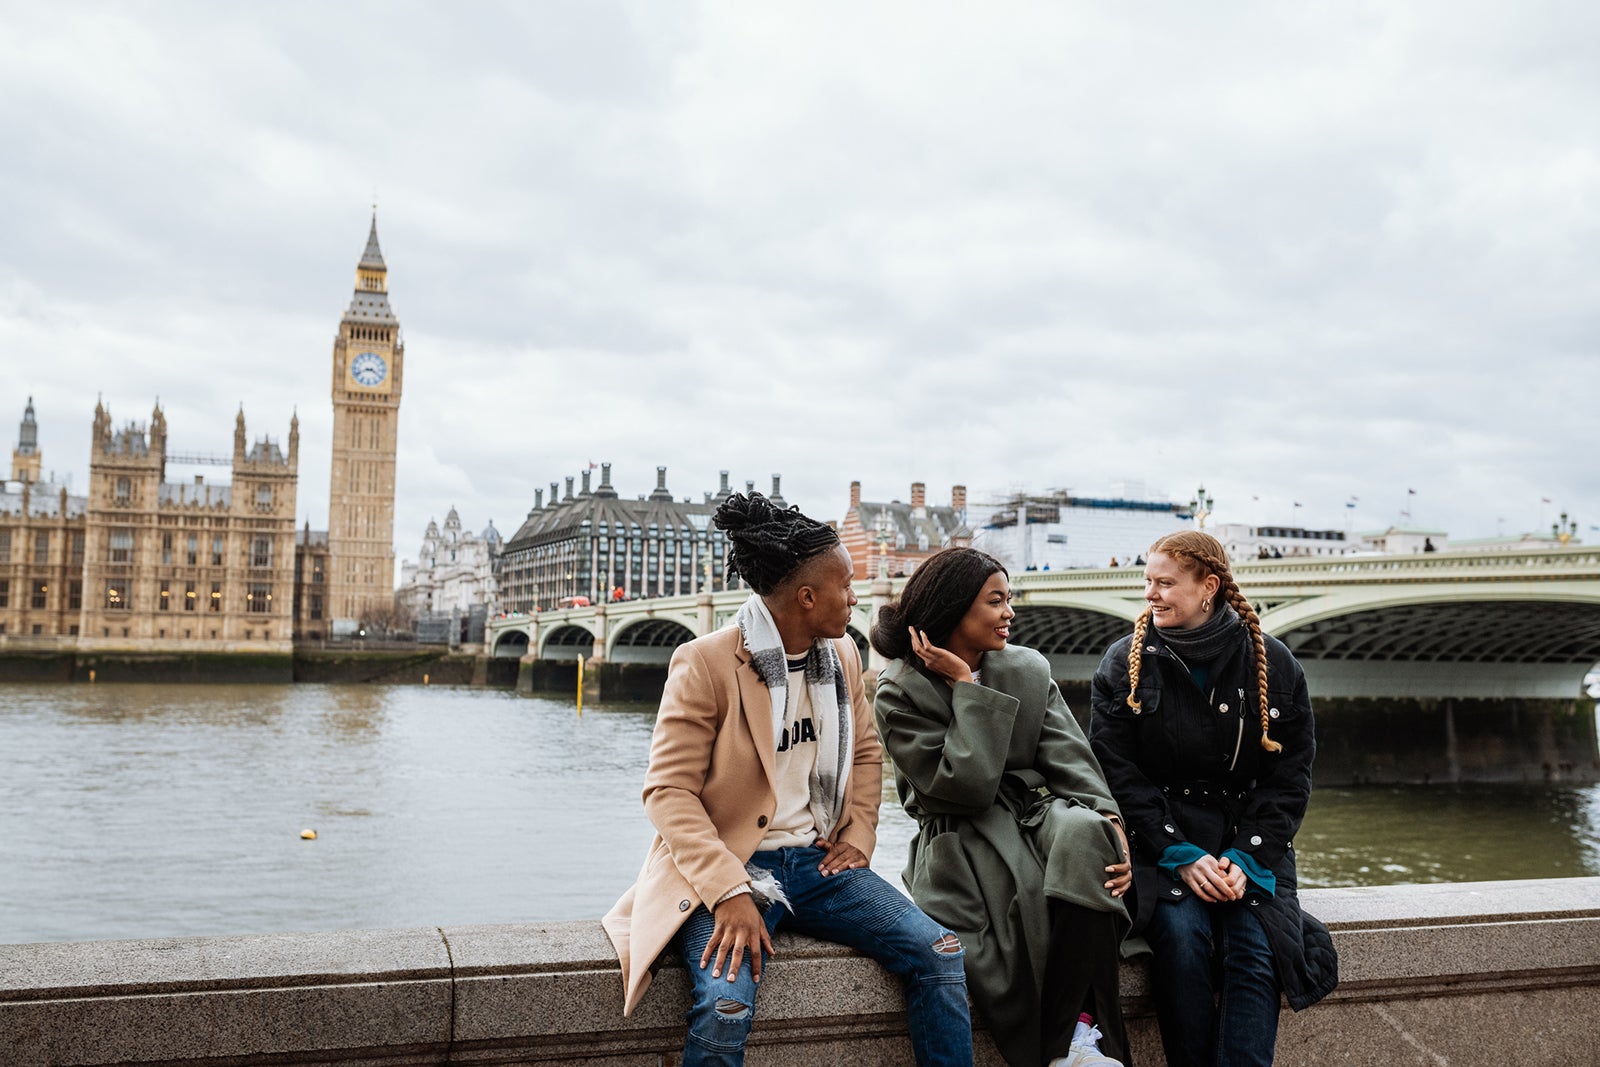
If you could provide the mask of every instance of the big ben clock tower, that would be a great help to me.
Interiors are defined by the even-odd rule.
[[[372,612],[392,609],[394,582],[393,534],[398,415],[402,391],[404,348],[398,320],[388,302],[385,264],[380,249],[374,214],[369,238],[358,266],[354,296],[342,319],[333,349],[332,372],[333,432],[328,541],[330,561],[328,608],[334,636],[353,636]]]

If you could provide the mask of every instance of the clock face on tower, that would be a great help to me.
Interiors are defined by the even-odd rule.
[[[373,387],[383,382],[387,375],[387,364],[381,356],[368,350],[357,355],[350,365],[350,372],[355,381],[362,386]]]

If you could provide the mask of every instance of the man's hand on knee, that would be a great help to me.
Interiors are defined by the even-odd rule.
[[[744,952],[750,951],[753,981],[760,982],[764,955],[773,953],[772,943],[761,913],[750,894],[742,893],[718,903],[713,912],[714,929],[700,960],[701,969],[713,962],[713,977],[722,977],[726,965],[727,981],[732,982],[736,979]]]

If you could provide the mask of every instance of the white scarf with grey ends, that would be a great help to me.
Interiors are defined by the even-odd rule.
[[[809,806],[820,835],[829,839],[843,814],[844,796],[853,757],[853,724],[850,695],[836,648],[831,640],[818,637],[807,654],[805,676],[814,716],[818,723],[817,758],[809,781]],[[775,621],[759,595],[753,593],[737,613],[736,620],[754,669],[769,689],[774,742],[784,730],[789,675],[787,657]]]

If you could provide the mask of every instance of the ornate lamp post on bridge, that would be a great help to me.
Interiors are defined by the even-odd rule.
[[[887,579],[889,574],[887,560],[888,524],[888,517],[887,508],[879,511],[876,524],[878,550],[877,579]]]
[[[1562,547],[1566,547],[1574,538],[1577,532],[1578,524],[1575,519],[1569,522],[1569,514],[1564,510],[1560,515],[1558,522],[1552,524],[1552,534]]]
[[[1197,530],[1204,530],[1206,520],[1214,508],[1214,497],[1208,494],[1203,485],[1198,487],[1195,495],[1190,502]]]

